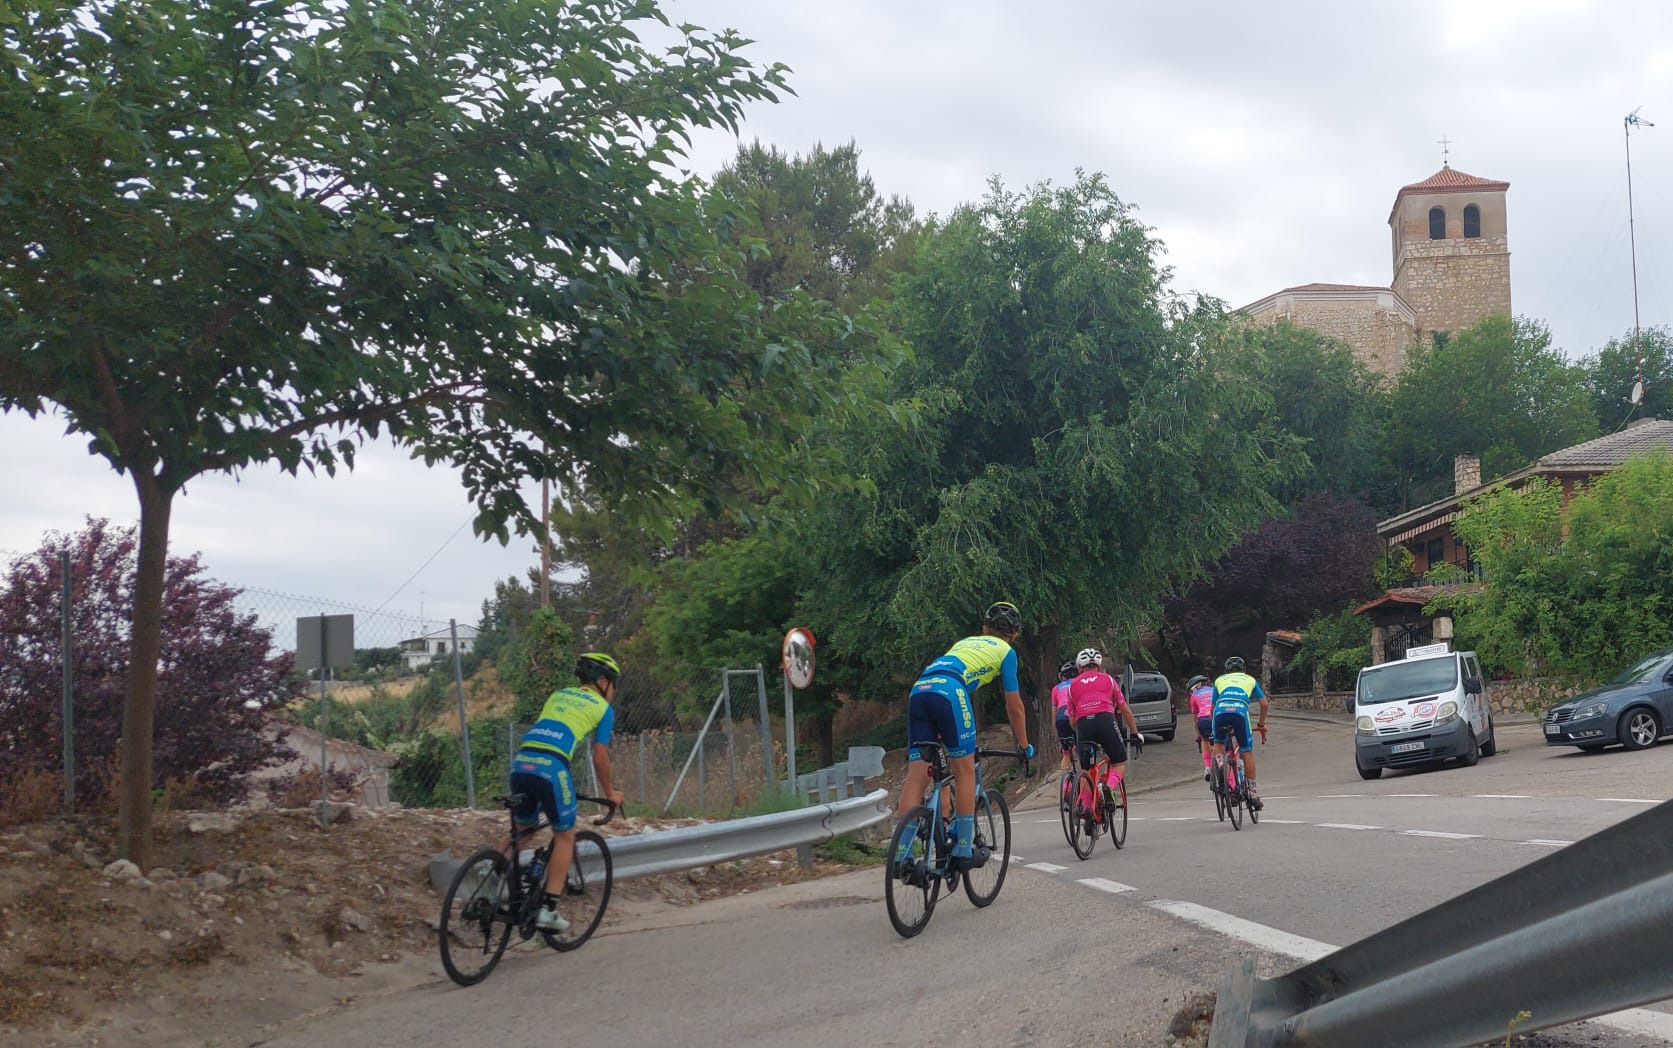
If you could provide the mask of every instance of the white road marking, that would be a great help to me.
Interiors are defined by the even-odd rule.
[[[1338,949],[1333,945],[1296,935],[1190,902],[1170,900],[1156,900],[1146,904],[1153,908],[1222,934],[1227,934],[1257,947],[1309,962],[1323,957]]]
[[[1659,804],[1663,802],[1652,799],[1605,797],[1597,799],[1604,802],[1622,803],[1645,804]]]
[[[1290,825],[1308,825],[1305,821],[1301,820],[1279,819],[1267,817],[1263,815],[1261,822],[1265,824]]]
[[[1575,843],[1572,841],[1553,839],[1532,839],[1521,842],[1526,844],[1555,847],[1565,847]]]
[[[1466,833],[1418,830],[1401,831],[1403,835],[1458,840],[1478,838],[1482,835]]]
[[[1431,798],[1438,795],[1431,793],[1395,793],[1386,795],[1392,798]]]
[[[1133,886],[1102,878],[1084,878],[1077,880],[1077,883],[1099,890],[1113,894],[1119,894],[1138,890]]]
[[[1296,799],[1296,795],[1277,795],[1263,794],[1263,799],[1268,800],[1281,800]]]
[[[1358,793],[1345,793],[1343,794],[1338,794],[1318,795],[1318,799],[1334,799],[1357,798],[1363,798],[1367,795]]]
[[[1359,824],[1337,823],[1320,823],[1316,825],[1322,828],[1333,828],[1349,830],[1377,830],[1382,828],[1378,826]]]
[[[1038,870],[1042,872],[1051,873],[1062,872],[1067,867],[1047,862],[1037,862],[1027,864],[1028,868]]]
[[[1155,900],[1146,905],[1213,931],[1229,935],[1259,948],[1286,955],[1305,962],[1315,961],[1336,951],[1336,946],[1290,933],[1189,902],[1168,900]],[[1637,1034],[1673,1040],[1673,1015],[1640,1008],[1634,1008],[1595,1017],[1590,1021]]]
[[[1043,823],[1049,824],[1052,823],[1059,823],[1061,819],[1037,819],[1033,821],[1038,824]]]
[[[1475,799],[1529,799],[1529,795],[1493,794],[1480,794],[1471,796]]]
[[[1197,817],[1187,816],[1174,816],[1170,817],[1156,817],[1151,821],[1195,821]]]

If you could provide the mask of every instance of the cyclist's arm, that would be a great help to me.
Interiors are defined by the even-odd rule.
[[[1259,721],[1257,726],[1264,728],[1268,713],[1269,707],[1269,699],[1263,690],[1257,682],[1254,691],[1254,697],[1259,700]]]
[[[1119,707],[1122,715],[1128,728],[1129,737],[1139,734],[1135,718],[1131,711],[1130,706],[1124,702]]]
[[[1025,750],[1028,745],[1028,739],[1025,708],[1019,690],[1005,690],[1005,700],[1008,720],[1013,730],[1018,749]]]
[[[613,788],[612,767],[609,746],[599,743],[595,743],[592,751],[594,768],[602,794],[620,805],[625,797]]]

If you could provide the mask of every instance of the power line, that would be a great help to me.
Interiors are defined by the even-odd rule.
[[[469,516],[411,575],[371,613],[376,615],[417,578],[470,523],[473,518]]]

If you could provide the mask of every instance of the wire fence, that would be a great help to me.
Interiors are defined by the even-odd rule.
[[[505,669],[516,641],[475,623],[445,622],[349,602],[218,584],[214,598],[166,608],[155,724],[155,795],[161,808],[294,807],[341,802],[436,807],[485,806],[506,789],[511,753],[544,701],[548,681],[571,684],[565,664],[533,682]],[[25,773],[40,783],[62,778],[64,809],[113,809],[128,642],[127,608],[99,593],[100,565],[40,557],[30,562],[28,613],[0,616],[0,752],[14,772],[0,768],[0,792],[18,792]],[[766,673],[662,662],[626,672],[614,698],[613,781],[633,803],[683,814],[722,814],[755,805],[784,775],[783,721],[768,712]],[[328,627],[352,623],[352,639],[335,636]],[[590,760],[576,778],[595,787]]]

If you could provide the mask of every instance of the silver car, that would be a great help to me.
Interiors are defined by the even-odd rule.
[[[1171,684],[1163,674],[1150,671],[1131,671],[1132,680],[1131,687],[1125,689],[1127,700],[1140,732],[1158,737],[1163,742],[1173,741],[1177,730],[1177,714],[1172,697]]]

